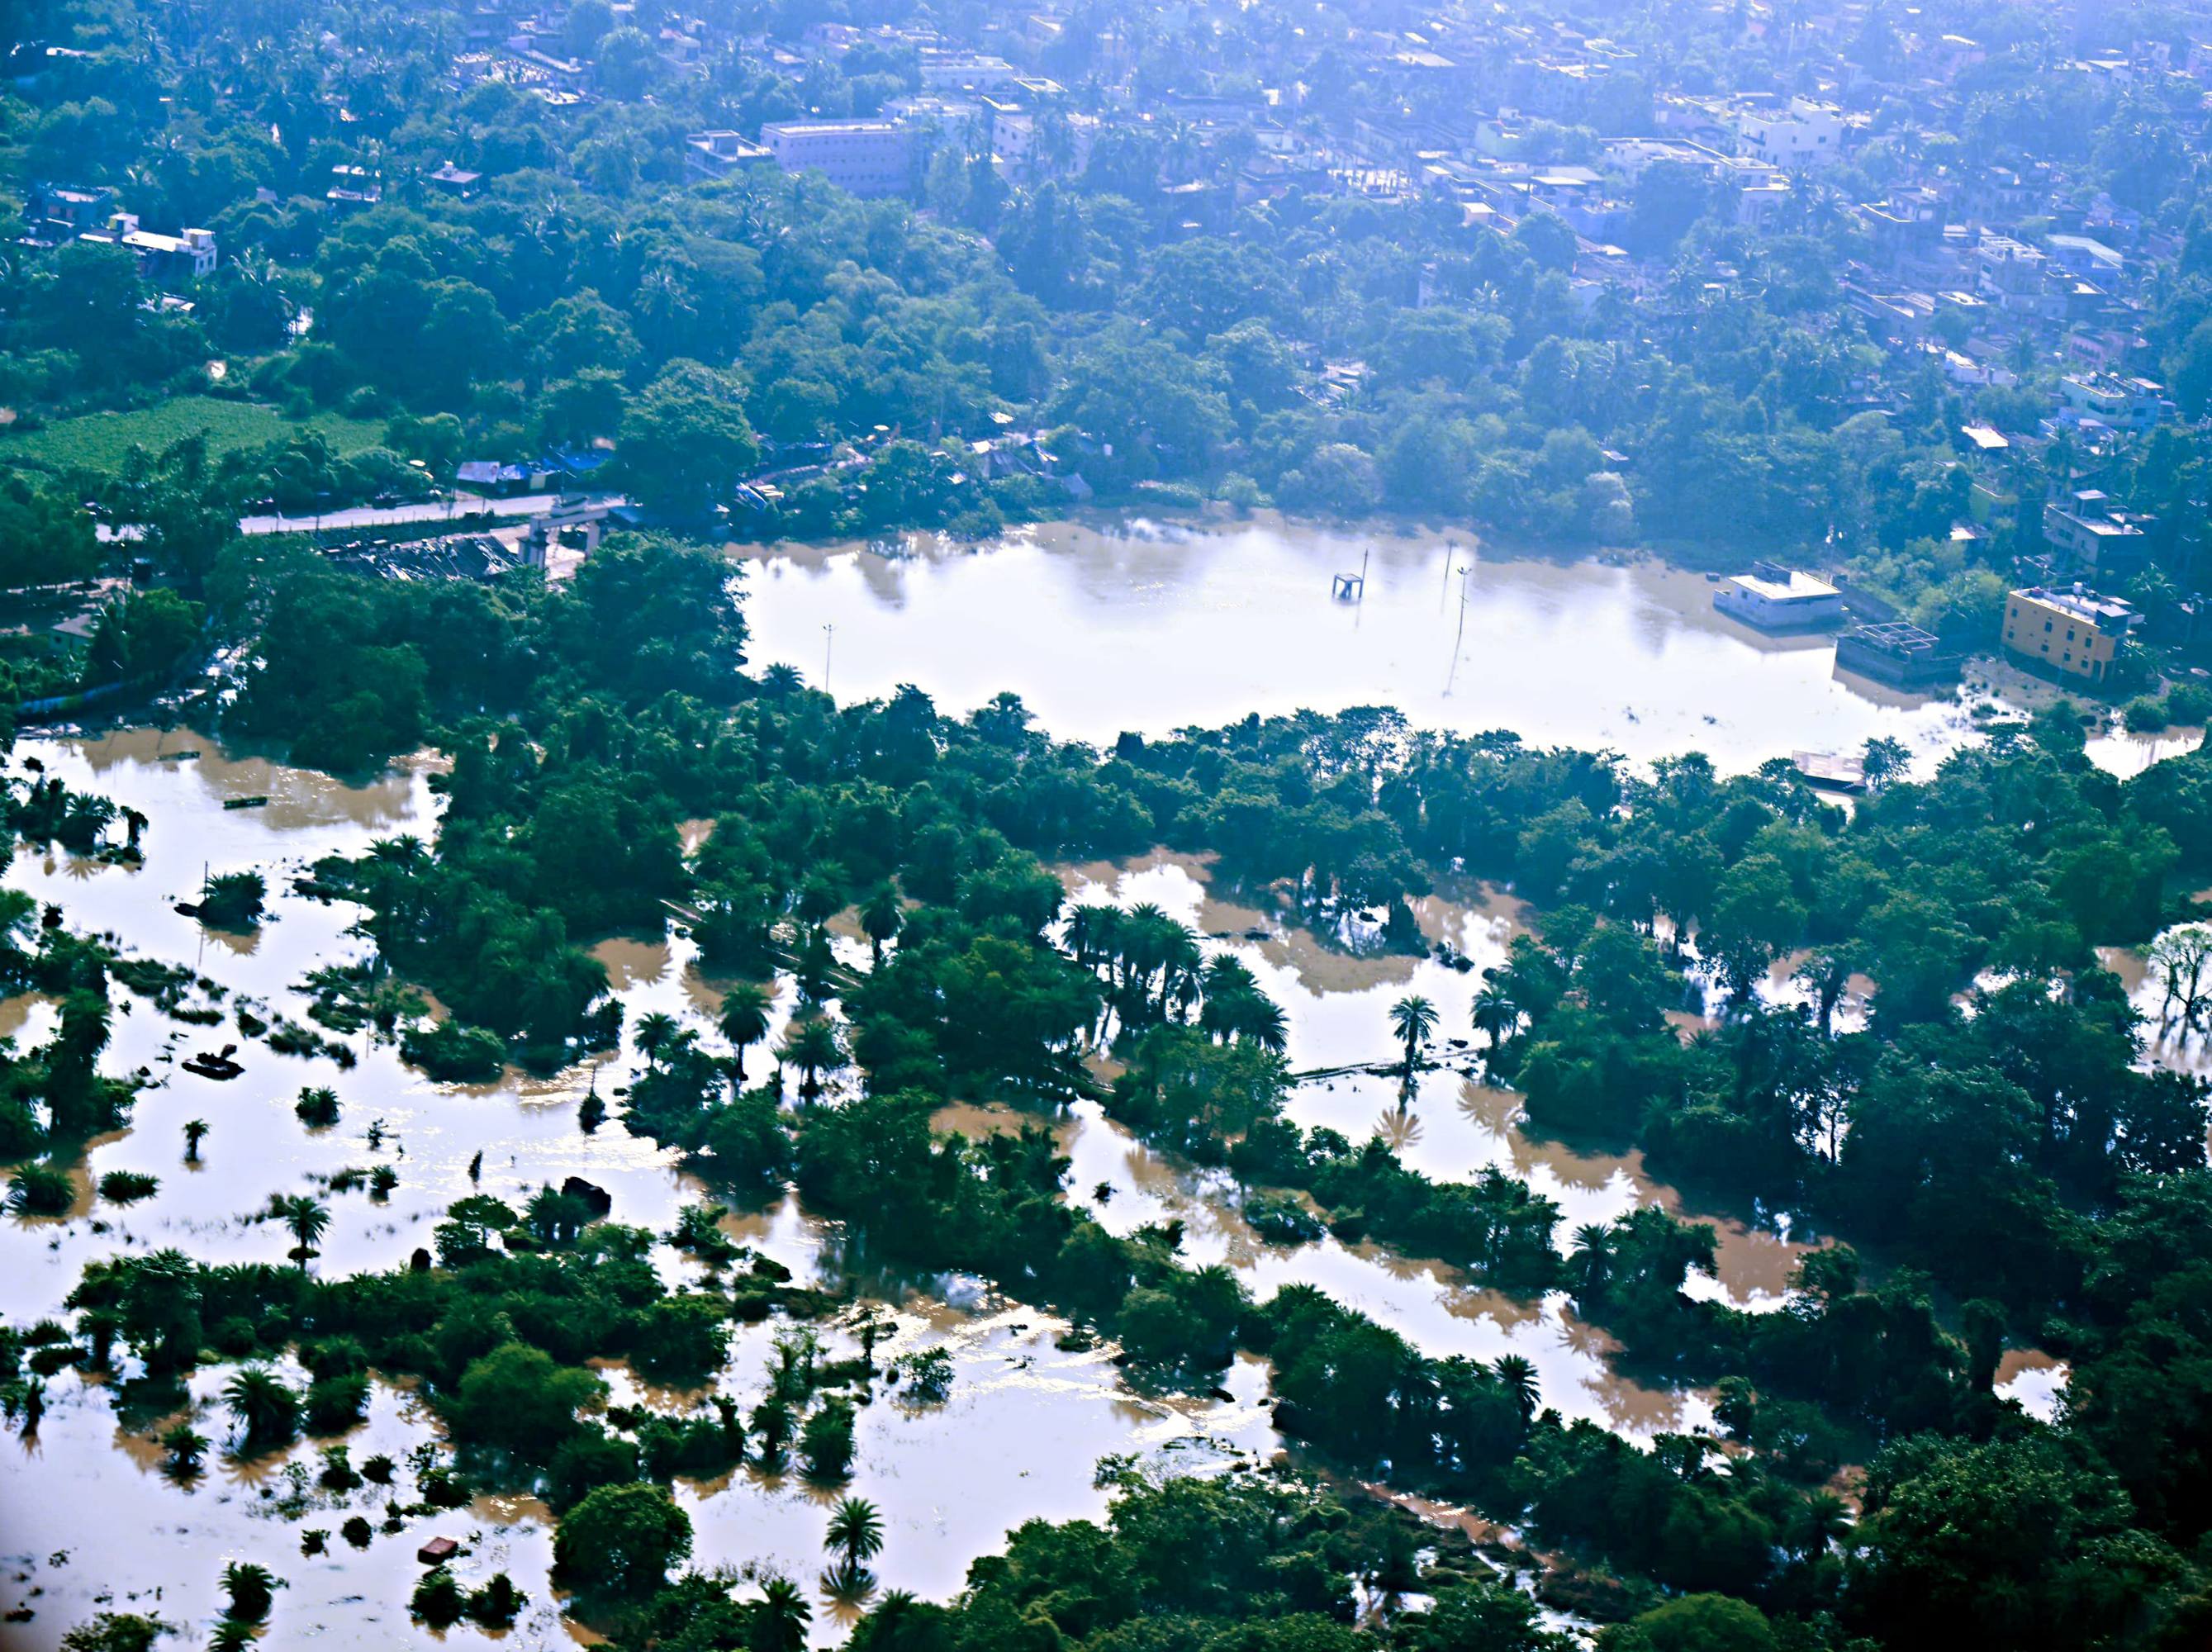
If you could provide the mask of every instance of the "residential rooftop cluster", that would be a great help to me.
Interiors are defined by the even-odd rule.
[[[991,525],[1088,496],[1426,513],[1534,542],[1700,547],[1723,566],[1767,556],[1838,574],[1911,624],[1996,637],[2005,591],[2082,580],[2137,603],[2146,641],[2191,647],[2203,568],[2205,417],[2212,400],[2212,242],[2190,187],[2207,151],[2212,21],[2205,8],[2041,14],[1946,5],[1442,6],[1417,15],[1254,5],[816,9],[518,1],[423,14],[395,33],[284,33],[241,3],[216,6],[200,37],[234,44],[196,102],[132,100],[125,42],[91,22],[12,51],[24,141],[10,150],[33,288],[70,243],[127,248],[166,374],[226,374],[221,392],[380,418],[416,477],[473,488],[550,449],[613,455],[605,479],[678,519],[717,512],[763,533]],[[8,313],[25,361],[5,400],[30,423],[116,399],[99,373],[70,374],[30,289]]]

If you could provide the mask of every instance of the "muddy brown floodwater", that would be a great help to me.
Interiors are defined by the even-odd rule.
[[[710,1196],[667,1152],[611,1123],[586,1134],[576,1109],[592,1085],[611,1100],[639,1066],[635,1045],[551,1078],[510,1072],[491,1084],[434,1084],[364,1035],[349,1041],[356,1065],[278,1054],[238,1030],[237,1007],[310,1025],[300,985],[313,968],[366,956],[354,908],[295,895],[291,879],[318,859],[437,829],[428,760],[349,786],[184,731],[130,730],[99,738],[21,741],[14,756],[150,817],[144,864],[134,869],[23,849],[4,878],[133,954],[190,965],[222,987],[223,1025],[189,1024],[119,992],[106,1070],[149,1075],[128,1126],[89,1145],[67,1217],[0,1219],[0,1313],[20,1325],[56,1315],[88,1261],[174,1246],[211,1263],[283,1261],[290,1236],[258,1216],[274,1193],[316,1193],[333,1218],[313,1266],[327,1276],[402,1265],[456,1198],[478,1189],[514,1200],[574,1174],[609,1189],[617,1219],[665,1233],[681,1206]],[[247,1463],[218,1454],[191,1484],[162,1474],[149,1439],[120,1429],[103,1386],[64,1371],[37,1434],[0,1433],[0,1607],[34,1613],[0,1631],[0,1646],[46,1652],[101,1606],[155,1612],[196,1636],[212,1622],[222,1564],[251,1558],[290,1581],[278,1596],[269,1643],[383,1649],[404,1636],[415,1547],[437,1532],[470,1540],[467,1582],[507,1569],[533,1600],[504,1646],[560,1649],[592,1639],[549,1586],[550,1524],[533,1500],[490,1497],[353,1549],[334,1535],[353,1505],[381,1507],[366,1489],[342,1500],[293,1486],[324,1441]],[[942,1344],[957,1371],[949,1401],[916,1408],[884,1388],[862,1413],[853,1492],[878,1504],[888,1528],[881,1585],[943,1598],[1023,1520],[1098,1515],[1109,1502],[1094,1466],[1111,1455],[1156,1471],[1227,1468],[1273,1454],[1263,1364],[1240,1359],[1214,1397],[1154,1397],[1132,1389],[1103,1351],[1059,1349],[1060,1321],[958,1278],[893,1282],[854,1282],[897,1327],[881,1357]],[[1268,1246],[1249,1229],[1226,1180],[1166,1162],[1086,1105],[1056,1126],[1074,1163],[1070,1194],[1117,1231],[1178,1216],[1194,1262],[1224,1261],[1261,1297],[1295,1280],[1316,1283],[1436,1355],[1522,1353],[1536,1366],[1545,1403],[1640,1438],[1710,1421],[1703,1394],[1638,1384],[1612,1369],[1612,1343],[1555,1295],[1532,1302],[1478,1288],[1449,1266],[1365,1245]],[[1749,1308],[1773,1307],[1808,1239],[1776,1213],[1710,1212],[1647,1175],[1638,1155],[1547,1143],[1525,1129],[1517,1097],[1442,1071],[1426,1075],[1402,1108],[1393,1080],[1356,1075],[1301,1085],[1293,1115],[1360,1139],[1379,1127],[1418,1169],[1450,1178],[1495,1163],[1559,1201],[1568,1229],[1650,1202],[1717,1223],[1720,1276],[1698,1286]],[[1162,855],[1067,871],[1079,897],[1156,902],[1241,955],[1286,1013],[1294,1066],[1327,1069],[1388,1054],[1384,1007],[1408,990],[1437,1003],[1448,1036],[1465,1036],[1476,974],[1324,944],[1263,909],[1216,898],[1202,862]],[[699,1564],[782,1571],[813,1588],[827,1508],[811,1488],[749,1472],[677,1489],[696,1522]],[[1710,661],[1735,648],[1794,682],[1802,660],[1724,635],[1710,616],[1668,608],[1639,570],[1571,573],[1498,572],[1528,624],[1558,631],[1566,578],[1613,583],[1628,638],[1658,655]],[[730,982],[705,975],[682,933],[611,938],[597,948],[629,1014],[670,1013],[722,1048],[711,1018]],[[842,1231],[787,1198],[763,1210],[726,1212],[724,1230],[812,1281],[844,1284]],[[1483,965],[1499,958],[1522,915],[1510,896],[1472,885],[1423,902],[1422,927]],[[173,909],[204,874],[253,868],[270,883],[270,920],[246,936],[210,932]],[[380,1384],[367,1421],[346,1437],[356,1460],[434,1439],[437,1421],[409,1389]],[[1170,586],[1169,546],[1135,540],[1031,571],[1112,605],[1111,556],[1142,589],[1150,557]],[[0,1032],[27,1048],[52,1027],[55,1006],[30,994],[0,1003]],[[771,1327],[745,1327],[721,1386],[757,1394]],[[1853,701],[1878,725],[1940,739],[1948,714]],[[158,1177],[157,1193],[125,1208],[95,1199],[98,1177],[119,1169]],[[399,1175],[389,1199],[325,1191],[337,1172],[383,1163]],[[222,1084],[184,1071],[185,1056],[239,1042],[245,1076]],[[292,1112],[301,1088],[336,1089],[340,1121],[310,1130]],[[225,1437],[215,1367],[192,1382],[199,1430]],[[1325,623],[1383,632],[1391,602],[1371,598],[1366,617],[1324,608]],[[951,1108],[940,1121],[970,1131],[1008,1127],[1009,1114]],[[662,1244],[653,1261],[672,1281],[696,1276],[698,1263]],[[817,1596],[817,1643],[839,1637],[845,1608]],[[182,1127],[197,1117],[210,1127],[197,1163],[184,1160]],[[303,1527],[331,1530],[331,1553],[309,1559],[297,1547]],[[846,962],[865,965],[866,944],[845,924],[834,942]],[[2016,1387],[2054,1395],[2063,1376],[2023,1369]],[[1215,597],[1234,615],[1242,583],[1223,565]],[[1371,570],[1376,592],[1407,572],[1385,555]],[[788,980],[775,982],[777,1031],[797,1001]],[[652,1392],[649,1403],[688,1410],[707,1396]],[[1731,706],[1759,698],[1692,677]],[[1345,548],[1306,546],[1307,573]],[[1502,700],[1480,722],[1510,721],[1519,702]],[[447,1641],[491,1643],[464,1625]],[[1359,699],[1392,692],[1389,671]],[[1140,625],[1127,607],[1108,629]],[[617,1398],[638,1392],[617,1369]]]
[[[1651,560],[1565,562],[1517,555],[1468,535],[1392,527],[1352,532],[1262,516],[1234,524],[1122,519],[1104,526],[1055,524],[1018,530],[976,547],[913,535],[892,550],[781,545],[739,552],[750,571],[747,616],[755,663],[790,663],[819,685],[827,625],[836,626],[829,686],[842,700],[884,696],[910,681],[961,714],[1011,689],[1054,735],[1109,744],[1124,729],[1152,735],[1261,714],[1392,705],[1420,728],[1515,731],[1533,744],[1610,748],[1638,760],[1697,749],[1734,772],[1796,750],[1854,750],[1876,735],[1904,740],[1925,773],[1942,753],[1977,737],[1964,704],[1899,693],[1836,671],[1832,635],[1771,637],[1715,612],[1705,578]],[[2196,731],[2158,738],[2113,737],[2092,747],[2097,760],[2123,774],[2196,742]],[[1332,600],[1331,580],[1366,568],[1365,598],[1355,604]],[[1993,701],[2027,704],[2034,690],[1999,673]]]
[[[1122,864],[1086,863],[1065,873],[1073,902],[1151,902],[1206,934],[1206,950],[1237,955],[1286,1014],[1289,1062],[1295,1072],[1326,1072],[1392,1057],[1388,1008],[1396,998],[1419,993],[1437,1008],[1439,1049],[1462,1060],[1487,1042],[1473,1027],[1472,1005],[1484,969],[1501,963],[1524,917],[1520,902],[1484,884],[1434,895],[1417,904],[1416,916],[1429,939],[1447,942],[1474,966],[1462,972],[1430,957],[1328,947],[1275,912],[1223,901],[1213,893],[1204,858],[1157,853]],[[1562,1235],[1648,1204],[1714,1225],[1719,1236],[1717,1278],[1693,1278],[1691,1287],[1750,1309],[1779,1307],[1797,1260],[1818,1236],[1794,1231],[1786,1213],[1736,1213],[1701,1206],[1645,1173],[1640,1151],[1572,1145],[1531,1133],[1518,1095],[1441,1066],[1421,1072],[1408,1096],[1396,1075],[1359,1072],[1306,1081],[1292,1092],[1287,1111],[1302,1127],[1328,1126],[1357,1143],[1379,1133],[1409,1167],[1440,1180],[1464,1180],[1492,1165],[1559,1204]]]
[[[274,1193],[325,1196],[333,1218],[314,1266],[325,1275],[402,1265],[454,1199],[475,1189],[466,1167],[482,1151],[482,1190],[514,1199],[574,1173],[609,1189],[617,1219],[665,1232],[681,1206],[708,1196],[665,1152],[611,1122],[587,1136],[575,1117],[591,1084],[610,1096],[636,1070],[635,1048],[550,1078],[511,1072],[495,1084],[434,1084],[363,1037],[352,1041],[358,1065],[276,1054],[235,1027],[185,1024],[120,991],[107,1071],[150,1072],[128,1127],[92,1145],[80,1169],[78,1208],[61,1219],[0,1218],[0,1313],[19,1324],[56,1315],[88,1260],[173,1245],[210,1262],[283,1261],[290,1236],[256,1216]],[[313,1464],[319,1440],[246,1464],[217,1453],[195,1483],[170,1479],[149,1440],[120,1429],[104,1388],[66,1371],[49,1384],[49,1412],[33,1436],[0,1432],[0,1606],[35,1614],[0,1631],[0,1646],[44,1652],[101,1607],[156,1612],[197,1638],[213,1620],[222,1564],[255,1559],[291,1582],[278,1594],[267,1643],[385,1649],[411,1635],[404,1609],[420,1542],[441,1532],[471,1540],[468,1582],[505,1568],[534,1599],[506,1647],[560,1649],[589,1638],[548,1585],[550,1526],[532,1500],[481,1498],[473,1509],[418,1520],[356,1552],[335,1534],[349,1512],[380,1513],[383,1494],[313,1495],[305,1511],[286,1507],[289,1466]],[[884,1389],[862,1413],[853,1492],[878,1503],[888,1530],[880,1584],[942,1598],[1022,1520],[1099,1515],[1109,1494],[1092,1481],[1099,1459],[1122,1455],[1154,1472],[1255,1461],[1278,1447],[1264,1407],[1265,1368],[1243,1361],[1224,1380],[1228,1398],[1146,1397],[1128,1388],[1104,1352],[1058,1350],[1059,1321],[952,1278],[885,1291],[896,1329],[878,1357],[940,1344],[952,1353],[956,1381],[945,1405],[915,1408]],[[136,870],[26,850],[6,870],[8,883],[65,908],[74,926],[114,934],[127,952],[194,965],[261,1013],[307,1021],[297,985],[313,967],[363,955],[367,944],[347,932],[359,911],[293,895],[290,878],[324,854],[361,852],[378,838],[435,831],[437,804],[419,763],[356,787],[237,753],[196,733],[133,731],[96,739],[23,741],[16,749],[74,787],[98,790],[150,816],[146,864]],[[678,1483],[697,1528],[699,1562],[779,1570],[813,1590],[829,1510],[811,1488],[744,1472],[719,1483]],[[710,1017],[728,983],[702,975],[686,938],[617,938],[599,946],[631,1021],[655,1009],[686,1018],[719,1049]],[[764,1210],[727,1213],[725,1230],[810,1280],[838,1280],[842,1234],[787,1198]],[[204,870],[260,869],[270,882],[271,918],[250,937],[208,935],[171,906],[197,889]],[[380,1385],[368,1421],[345,1436],[356,1462],[435,1437],[435,1421],[411,1392]],[[744,1327],[722,1384],[757,1398],[772,1327]],[[400,1175],[389,1200],[325,1193],[319,1177],[381,1163]],[[0,1004],[0,1034],[35,1043],[53,1024],[53,1006],[29,995]],[[117,1168],[157,1175],[158,1193],[125,1209],[94,1200],[93,1183]],[[240,1042],[246,1075],[221,1084],[182,1071],[184,1054]],[[194,1378],[196,1426],[220,1442],[230,1430],[216,1395],[229,1370],[210,1367]],[[301,1087],[335,1088],[344,1108],[337,1126],[307,1130],[291,1110]],[[197,1165],[184,1162],[181,1127],[196,1116],[211,1126]],[[816,1636],[824,1644],[842,1635],[837,1602],[817,1598]],[[696,1276],[697,1264],[663,1244],[653,1260],[671,1279]],[[300,1531],[329,1529],[331,1553],[302,1557]],[[786,980],[775,984],[778,1029],[796,999]],[[449,1644],[494,1643],[465,1624],[446,1636]],[[706,1396],[653,1394],[652,1402],[684,1410]],[[226,799],[264,796],[266,807],[225,811]],[[865,944],[843,938],[840,952],[864,959]]]

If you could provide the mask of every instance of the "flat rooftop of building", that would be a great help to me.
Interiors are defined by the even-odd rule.
[[[1805,601],[1840,595],[1838,587],[1808,573],[1767,565],[1754,571],[1731,576],[1729,582],[1747,592],[1771,601]]]
[[[2053,607],[2094,624],[2130,620],[2136,613],[2133,605],[2121,599],[2105,596],[2093,591],[2036,586],[2014,592],[2014,596]]]
[[[843,121],[794,121],[764,124],[761,129],[761,136],[764,140],[771,135],[881,135],[896,132],[902,130],[897,122],[880,120],[847,120]]]

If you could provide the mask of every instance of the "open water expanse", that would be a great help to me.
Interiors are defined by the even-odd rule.
[[[1416,726],[1516,729],[1532,741],[1607,745],[1639,760],[1695,747],[1729,768],[1893,734],[1925,763],[1976,733],[1960,703],[1896,696],[1834,674],[1829,640],[1771,641],[1713,614],[1704,579],[1658,567],[1501,560],[1437,538],[1373,541],[1364,604],[1332,603],[1328,575],[1358,569],[1364,540],[1255,524],[1212,535],[1134,525],[1121,533],[1043,530],[977,554],[775,550],[749,575],[754,665],[787,659],[846,698],[917,683],[953,712],[1013,689],[1054,732],[1093,739],[1306,707],[1396,703]],[[290,1236],[257,1216],[272,1194],[316,1192],[340,1169],[391,1163],[400,1180],[388,1200],[337,1193],[316,1267],[328,1273],[400,1266],[483,1164],[482,1190],[512,1198],[575,1174],[610,1190],[617,1219],[663,1230],[708,1191],[616,1119],[587,1135],[576,1119],[587,1088],[611,1096],[638,1066],[634,1048],[560,1075],[471,1086],[433,1084],[364,1036],[351,1070],[242,1040],[236,1008],[305,1023],[308,971],[363,954],[352,908],[295,896],[290,879],[319,857],[437,827],[424,761],[356,786],[279,765],[186,730],[20,742],[15,756],[150,816],[145,864],[131,868],[24,849],[5,878],[132,953],[188,964],[223,987],[224,1026],[188,1024],[120,992],[108,1070],[148,1073],[131,1126],[92,1145],[67,1218],[0,1218],[0,1312],[21,1323],[54,1314],[88,1260],[173,1245],[213,1261],[281,1261]],[[465,1582],[507,1569],[533,1599],[506,1645],[546,1648],[588,1640],[547,1583],[550,1521],[534,1501],[497,1497],[308,1560],[297,1532],[381,1509],[378,1487],[295,1506],[291,1476],[326,1440],[245,1461],[218,1454],[189,1485],[164,1476],[149,1438],[119,1427],[104,1388],[64,1371],[37,1434],[0,1433],[0,1598],[34,1615],[0,1631],[0,1645],[45,1652],[102,1605],[153,1611],[197,1634],[214,1619],[222,1562],[257,1559],[283,1576],[270,1643],[371,1649],[404,1637],[416,1546],[433,1534],[479,1534]],[[884,1393],[862,1412],[853,1491],[884,1512],[882,1585],[942,1597],[1020,1521],[1098,1514],[1100,1458],[1212,1471],[1273,1454],[1263,1366],[1241,1361],[1214,1395],[1156,1395],[1131,1389],[1105,1350],[1060,1351],[1052,1317],[963,1278],[857,1281],[898,1327],[882,1354],[946,1345],[957,1376],[946,1404],[914,1407]],[[1705,1395],[1636,1382],[1560,1297],[1521,1300],[1474,1285],[1449,1266],[1362,1244],[1270,1245],[1244,1224],[1228,1180],[1163,1158],[1086,1104],[1058,1123],[1075,1198],[1118,1231],[1180,1218],[1190,1260],[1232,1266],[1258,1296],[1312,1281],[1435,1354],[1523,1355],[1537,1367],[1543,1403],[1639,1439],[1709,1422]],[[1717,1209],[1650,1176],[1634,1150],[1543,1140],[1525,1129],[1517,1097],[1445,1067],[1401,1098],[1395,1079],[1356,1074],[1302,1084],[1290,1103],[1298,1122],[1388,1138],[1413,1168],[1446,1179],[1496,1164],[1560,1203],[1562,1234],[1647,1203],[1717,1224],[1719,1274],[1696,1287],[1748,1309],[1778,1308],[1809,1234],[1781,1212]],[[1205,860],[1163,853],[1060,869],[1072,898],[1158,905],[1245,961],[1287,1015],[1292,1067],[1326,1070],[1388,1057],[1387,1005],[1411,991],[1437,1004],[1443,1037],[1477,1042],[1467,1013],[1480,974],[1323,940],[1215,887]],[[678,1482],[697,1531],[696,1560],[817,1576],[830,1498],[750,1467],[715,1482]],[[723,992],[682,933],[611,939],[599,948],[631,1023],[654,1010],[686,1018],[718,1049],[711,1018]],[[790,1200],[724,1217],[728,1232],[811,1279],[847,1281],[843,1235]],[[1469,884],[1419,902],[1422,930],[1483,965],[1498,961],[1525,915],[1510,891]],[[272,916],[251,937],[222,937],[173,910],[210,868],[264,872]],[[435,1436],[435,1418],[405,1387],[381,1385],[349,1443],[356,1461]],[[2008,1389],[2046,1412],[2063,1393],[2063,1370],[2027,1353],[2008,1362]],[[743,1327],[722,1388],[756,1398],[773,1327]],[[0,1030],[27,1047],[52,1027],[54,1005],[29,996],[0,1004]],[[158,1194],[125,1209],[95,1200],[93,1184],[118,1168],[159,1176]],[[2154,742],[2107,737],[2099,759],[2123,771],[2194,742],[2194,732]],[[183,1057],[236,1040],[247,1071],[228,1084],[184,1072]],[[944,1109],[940,1126],[977,1133],[1023,1121],[981,1096]],[[328,1084],[343,1098],[337,1125],[309,1130],[292,1113],[302,1086]],[[218,1366],[193,1382],[201,1431],[224,1436]],[[707,1396],[646,1389],[614,1370],[615,1397],[688,1411]],[[198,1164],[183,1160],[181,1126],[196,1116],[212,1127]],[[817,1639],[842,1633],[833,1603],[817,1599]],[[655,1259],[672,1279],[698,1266],[665,1246]],[[796,997],[779,983],[778,1032]],[[492,1639],[464,1624],[448,1643]]]

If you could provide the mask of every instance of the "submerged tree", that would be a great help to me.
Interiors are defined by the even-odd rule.
[[[1504,987],[1496,980],[1487,980],[1474,999],[1471,1019],[1475,1029],[1489,1036],[1491,1049],[1495,1052],[1506,1035],[1517,1029],[1522,1013]]]
[[[744,1051],[767,1036],[773,999],[768,989],[751,982],[738,982],[728,988],[716,1017],[717,1028],[732,1047],[734,1084],[742,1089],[744,1078]]]
[[[1394,1035],[1404,1046],[1404,1070],[1408,1084],[1414,1072],[1420,1045],[1432,1035],[1439,1019],[1434,1004],[1424,996],[1415,994],[1401,998],[1389,1007],[1389,1022]]]
[[[841,1499],[834,1509],[825,1534],[825,1546],[833,1551],[842,1551],[848,1567],[856,1570],[881,1552],[884,1541],[882,1521],[876,1507],[866,1499],[849,1497]]]
[[[266,1619],[273,1602],[274,1590],[286,1586],[283,1580],[276,1578],[265,1568],[255,1563],[227,1563],[220,1580],[227,1597],[226,1617],[246,1624],[258,1624]]]
[[[842,1066],[846,1054],[834,1023],[817,1015],[794,1023],[776,1051],[780,1061],[799,1067],[802,1074],[801,1096],[810,1099],[821,1093],[820,1072]]]
[[[2201,1024],[2207,998],[2206,971],[2212,963],[2212,924],[2185,924],[2170,929],[2158,938],[2148,952],[2148,970],[2161,989],[2160,1020],[2171,1020],[2178,1005],[2184,1027],[2194,1029]]]
[[[246,1449],[288,1442],[297,1430],[299,1396],[269,1370],[256,1366],[240,1370],[229,1379],[223,1389],[224,1400],[242,1431],[241,1446]]]
[[[329,1209],[306,1194],[283,1196],[274,1202],[274,1209],[297,1241],[289,1254],[303,1270],[308,1260],[319,1254],[314,1245],[329,1226],[331,1218]]]
[[[811,1606],[796,1584],[783,1577],[775,1576],[763,1583],[763,1598],[754,1607],[754,1631],[750,1643],[761,1652],[804,1652],[812,1614]]]

